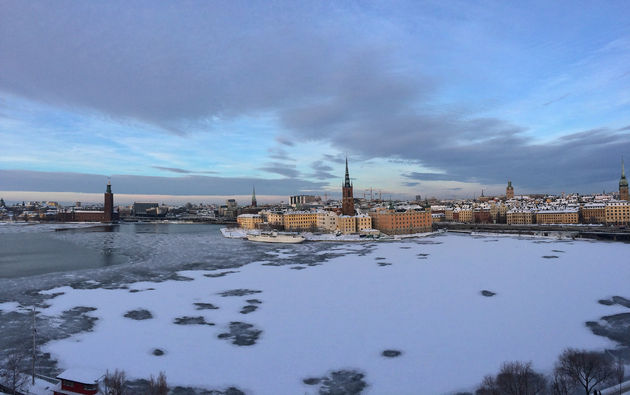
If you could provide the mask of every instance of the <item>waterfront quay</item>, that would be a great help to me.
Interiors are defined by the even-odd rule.
[[[433,230],[445,230],[452,232],[473,233],[471,232],[493,233],[544,236],[551,237],[556,236],[560,237],[581,238],[630,242],[630,229],[626,227],[621,227],[598,225],[586,225],[556,224],[552,225],[544,224],[525,224],[521,225],[507,224],[454,223],[449,222],[433,223]]]

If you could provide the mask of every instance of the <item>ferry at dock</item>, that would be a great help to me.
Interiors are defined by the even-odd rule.
[[[247,237],[248,240],[257,242],[278,243],[288,243],[292,244],[301,243],[306,240],[303,236],[295,234],[280,234],[277,232],[272,232],[270,233],[252,234],[248,234]]]

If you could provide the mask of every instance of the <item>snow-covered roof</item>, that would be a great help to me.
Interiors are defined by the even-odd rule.
[[[75,368],[66,370],[57,376],[58,379],[71,381],[83,384],[96,384],[105,375],[100,371],[96,370],[87,368]]]
[[[258,214],[242,214],[238,215],[238,218],[258,218],[262,217]]]

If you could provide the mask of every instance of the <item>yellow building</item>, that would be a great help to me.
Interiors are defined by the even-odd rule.
[[[540,211],[536,213],[536,224],[575,224],[579,223],[579,214],[577,209],[568,209],[564,210],[556,210]]]
[[[283,217],[283,223],[285,230],[293,231],[306,230],[315,230],[317,227],[317,212],[299,211],[291,211],[285,213]]]
[[[453,221],[453,209],[451,208],[446,208],[444,212],[445,216],[445,221]]]
[[[520,210],[511,210],[506,213],[506,220],[507,224],[530,224],[534,223],[536,218],[534,213],[530,211]]]
[[[372,219],[369,215],[365,214],[358,214],[360,215],[355,216],[356,220],[356,230],[359,232],[369,230],[373,229],[372,228]]]
[[[582,206],[580,210],[581,218],[581,222],[586,224],[601,223],[606,223],[606,205],[603,203],[587,203]]]
[[[458,222],[467,223],[472,223],[473,221],[473,210],[471,209],[465,208],[467,209],[460,209],[458,214],[458,218],[457,220]]]
[[[263,222],[261,215],[257,214],[242,214],[237,217],[237,222],[239,226],[244,229],[256,229],[258,225]]]
[[[357,223],[356,218],[357,217],[353,216],[342,215],[338,217],[337,228],[340,232],[346,234],[355,233],[357,228]]]
[[[270,225],[275,226],[282,226],[284,223],[284,217],[283,213],[279,212],[269,212],[269,214],[267,214],[267,221]]]
[[[617,201],[615,202],[610,202],[606,204],[605,209],[606,223],[609,224],[618,224],[618,225],[630,223],[630,202],[624,201]]]

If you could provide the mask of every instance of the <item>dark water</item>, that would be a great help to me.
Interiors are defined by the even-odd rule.
[[[236,267],[256,261],[272,260],[274,256],[267,253],[282,250],[292,255],[292,263],[310,264],[323,261],[331,256],[324,251],[332,246],[327,243],[306,243],[298,245],[264,245],[237,239],[227,239],[222,236],[218,225],[194,224],[135,223],[131,224],[82,226],[76,225],[20,225],[10,224],[0,225],[0,301],[17,300],[24,304],[33,303],[32,297],[40,290],[67,285],[77,288],[93,287],[116,288],[137,281],[160,281],[174,277],[176,271],[194,269],[215,269]]]
[[[141,260],[146,248],[134,244],[148,241],[153,247],[157,243],[163,243],[157,235],[180,234],[203,234],[216,243],[218,227],[210,225],[166,224],[132,224],[130,225],[118,225],[71,228],[44,226],[20,227],[16,229],[5,229],[0,235],[0,278],[14,278],[113,266]],[[156,235],[155,240],[151,241],[151,237],[143,237],[139,235]]]

